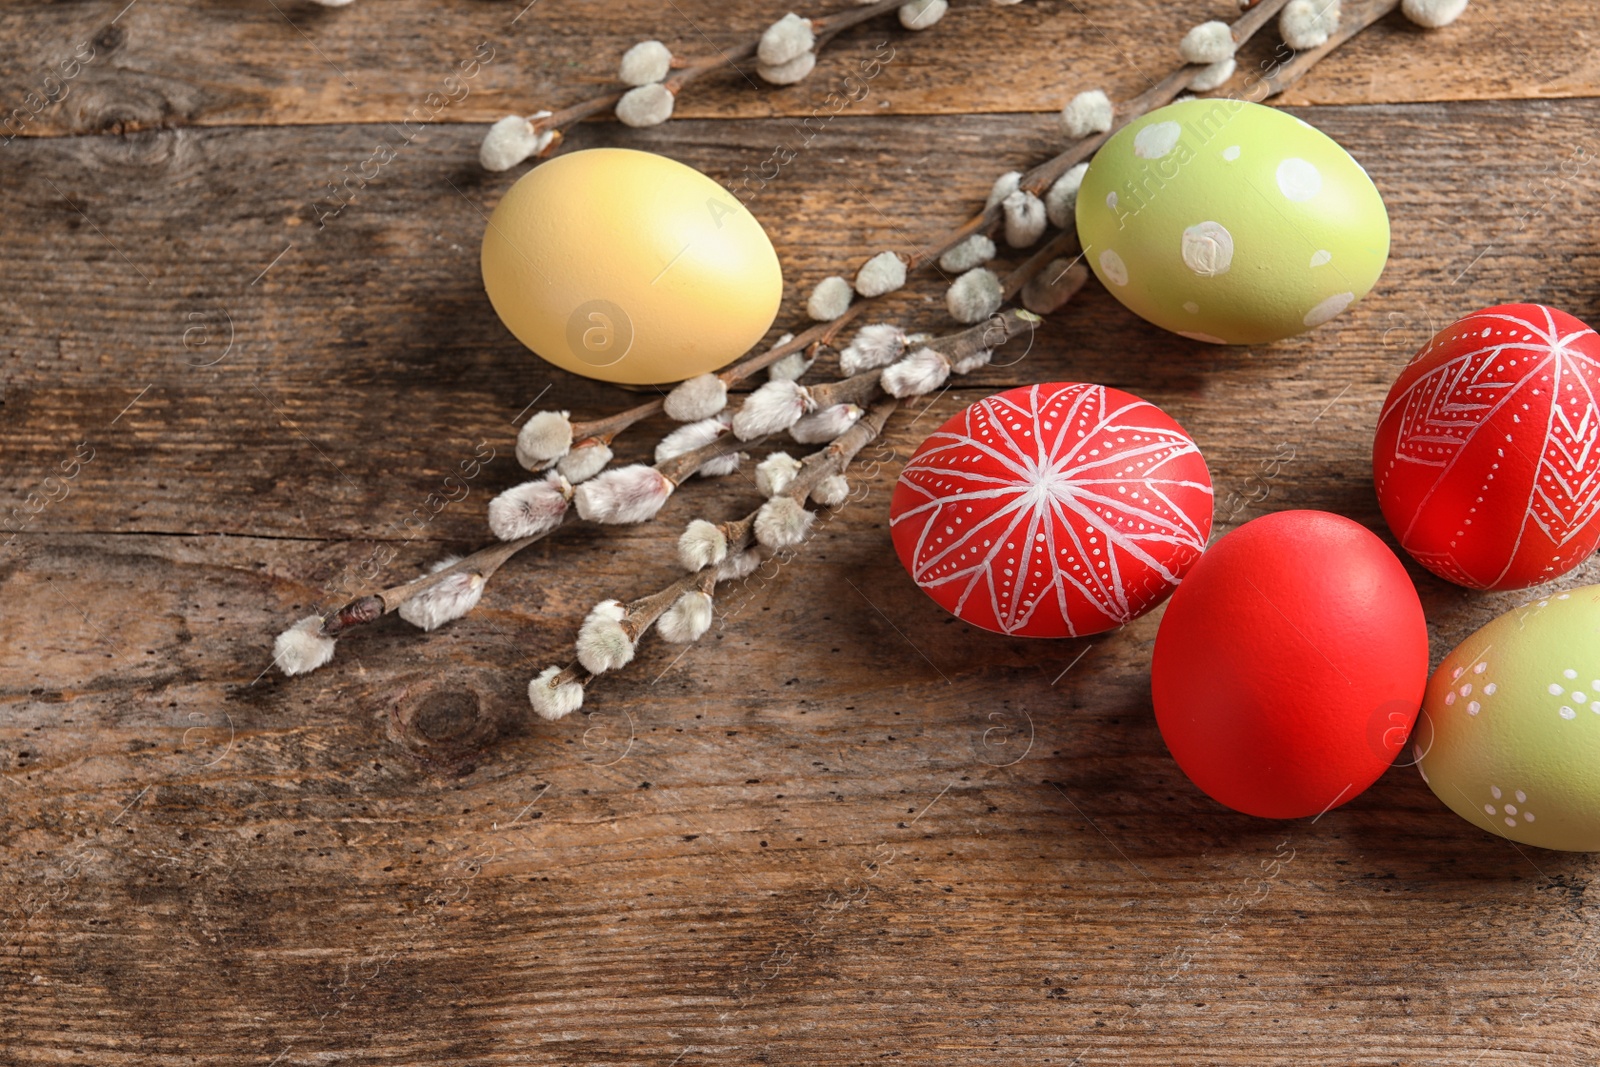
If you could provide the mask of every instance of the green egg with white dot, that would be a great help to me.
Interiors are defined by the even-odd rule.
[[[1600,851],[1600,584],[1553,594],[1495,619],[1452,650],[1432,676],[1412,741],[1412,756],[1429,788],[1454,812],[1487,831],[1519,843],[1549,849],[1588,852]]]
[[[1377,188],[1353,157],[1324,133],[1283,111],[1239,99],[1193,99],[1160,108],[1129,123],[1099,150],[1083,178],[1076,205],[1077,227],[1085,257],[1104,286],[1129,309],[1156,325],[1194,340],[1223,344],[1262,344],[1299,334],[1329,321],[1366,295],[1382,274],[1391,239],[1387,212]]]

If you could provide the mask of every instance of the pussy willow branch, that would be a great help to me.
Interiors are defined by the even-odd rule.
[[[543,534],[489,545],[439,570],[357,598],[324,615],[323,634],[338,636],[394,611],[407,600],[430,589],[457,573],[478,573],[487,581],[511,556],[569,523],[574,512],[569,509],[555,528]],[[985,348],[992,348],[1032,327],[1031,321],[1014,312],[1002,313],[981,324],[932,340],[928,344],[954,361]],[[654,464],[654,469],[678,486],[703,464],[726,453],[759,444],[761,439],[741,442],[728,433],[700,447]],[[875,370],[811,388],[818,407],[847,402],[866,403],[878,395],[881,370]],[[1012,272],[1019,287],[1046,265],[1041,261],[1023,278],[1025,265]]]
[[[430,588],[454,573],[476,570],[487,579],[511,556],[540,538],[527,538],[488,546],[441,570],[354,600],[325,615],[324,632],[332,637],[394,610],[407,599]],[[1085,160],[1128,122],[1175,99],[1199,67],[1184,64],[1139,96],[1120,106],[1111,131],[1082,139],[1025,174],[1020,186],[1038,195],[1070,168]],[[1260,82],[1267,90],[1260,99],[1271,99],[1296,83],[1325,57],[1397,8],[1400,0],[1374,0],[1363,12],[1345,21],[1323,46],[1300,53]],[[718,377],[731,385],[751,376],[785,356],[831,340],[840,328],[868,305],[866,300],[857,300],[840,319],[808,326],[790,341],[728,367]],[[998,225],[1002,215],[998,206],[984,210],[908,258],[908,271],[923,268],[966,237]],[[574,441],[596,436],[609,442],[619,431],[662,411],[663,400],[659,398],[593,421],[573,423]],[[1063,233],[1004,279],[1006,296],[1013,296],[1024,284],[1072,246],[1072,237]],[[1281,11],[1289,0],[1260,0],[1231,25],[1237,43],[1246,43]],[[818,34],[818,45],[844,29],[899,7],[895,0],[884,0],[878,4],[832,15]],[[545,128],[577,121],[615,105],[619,92],[580,103],[542,120]],[[724,63],[720,60],[690,65],[676,77],[683,85]],[[754,54],[755,44],[728,54],[734,62]]]
[[[833,441],[806,456],[794,479],[781,495],[803,501],[822,479],[833,474],[843,474],[863,448],[881,434],[888,419],[901,403],[893,397],[885,397],[876,402],[860,420]],[[698,588],[709,594],[718,582],[717,573],[720,565],[715,563],[681,576],[655,592],[628,602],[621,625],[636,644],[655,623],[685,592]],[[723,525],[727,542],[727,555],[731,557],[756,546],[753,530],[759,507],[742,518]],[[551,688],[574,681],[587,687],[594,677],[575,660],[548,681]]]
[[[1202,66],[1184,63],[1134,99],[1117,106],[1111,131],[1083,138],[1025,173],[1019,187],[1040,196],[1070,168],[1089,159],[1108,139],[1133,120],[1176,99]],[[1316,63],[1398,6],[1398,0],[1377,0],[1371,9],[1349,20],[1323,46],[1302,53],[1259,82],[1267,91],[1259,99],[1273,98],[1302,78]],[[873,298],[857,298],[840,319],[798,330],[791,341],[733,364],[717,376],[730,386],[748,378],[786,356],[832,338],[844,324],[860,315]],[[906,256],[908,274],[928,267],[945,252],[974,234],[994,232],[1001,223],[1004,212],[999,204],[982,209],[965,222]],[[621,431],[662,411],[664,398],[657,398],[608,416],[572,424],[574,443],[594,436],[608,443]],[[1290,0],[1259,0],[1230,25],[1236,42],[1242,46],[1279,15]]]
[[[1279,95],[1295,84],[1321,59],[1361,32],[1395,11],[1400,5],[1400,0],[1371,0],[1364,10],[1354,16],[1346,15],[1338,28],[1323,45],[1300,53],[1262,81],[1269,89],[1264,99]]]
[[[1183,64],[1134,99],[1116,106],[1112,128],[1106,132],[1080,139],[1055,156],[1024,173],[1018,187],[1040,196],[1073,166],[1090,159],[1103,144],[1134,119],[1171,102],[1182,93],[1194,75],[1204,68],[1200,65]],[[908,272],[935,262],[943,253],[974,234],[993,232],[1004,218],[1000,203],[986,207],[960,226],[913,253],[908,260]],[[1261,0],[1230,25],[1234,39],[1240,47],[1251,39],[1287,6],[1289,0]]]
[[[453,575],[461,573],[478,573],[486,581],[512,556],[564,526],[575,513],[570,508],[552,530],[533,536],[495,543],[475,551],[451,565],[376,592],[359,597],[325,615],[322,628],[325,635],[336,636],[395,611],[409,599],[434,587]],[[706,444],[655,464],[654,468],[676,486],[684,481],[706,462],[733,451],[760,443],[762,439],[741,442],[726,434]]]
[[[535,133],[552,132],[555,138],[537,155],[544,157],[553,154],[564,139],[565,132],[582,121],[613,109],[631,86],[623,85],[556,111],[542,118],[530,120]],[[881,0],[868,6],[848,9],[812,20],[814,38],[813,51],[819,54],[827,44],[845,30],[898,9],[906,0]],[[727,68],[735,68],[741,62],[755,57],[759,44],[758,39],[733,49],[720,51],[716,57],[688,61],[663,84],[676,96],[684,88],[708,75]]]

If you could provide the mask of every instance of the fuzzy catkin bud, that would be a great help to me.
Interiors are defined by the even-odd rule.
[[[484,576],[476,571],[460,571],[445,577],[435,585],[411,597],[400,605],[398,613],[402,619],[426,631],[431,631],[444,624],[464,616],[472,610],[480,600],[485,583]],[[436,573],[459,562],[459,557],[451,556],[437,562],[430,567],[430,573]]]
[[[959,322],[966,324],[976,324],[996,312],[1003,301],[1003,288],[997,274],[980,266],[958,277],[946,293],[947,310]]]
[[[805,541],[814,520],[814,515],[791,497],[780,496],[768,500],[757,513],[753,528],[756,539],[762,545],[775,551],[794,547]]]
[[[919,31],[929,28],[940,20],[948,10],[948,0],[911,0],[898,8],[898,16],[901,24],[906,30]]]
[[[884,251],[873,256],[864,263],[857,273],[854,285],[855,290],[859,295],[869,298],[880,296],[899,289],[905,284],[907,273],[905,261],[892,251]]]
[[[783,452],[775,452],[770,454],[759,463],[755,470],[755,480],[758,491],[764,496],[769,498],[784,492],[793,482],[801,467],[801,462]]]
[[[820,479],[810,494],[811,501],[821,507],[836,508],[843,504],[848,498],[850,489],[847,479],[842,474],[832,474]]]
[[[727,386],[717,375],[707,372],[685,380],[671,390],[666,396],[663,406],[668,417],[680,422],[692,422],[713,416],[722,410],[726,404]]]
[[[757,75],[770,84],[782,86],[796,84],[810,74],[814,68],[817,60],[816,53],[808,51],[782,64],[773,65],[757,63]]]
[[[1297,51],[1315,49],[1326,43],[1332,33],[1338,28],[1341,16],[1341,0],[1291,0],[1280,13],[1279,30],[1285,44]]]
[[[657,444],[654,454],[655,461],[659,464],[704,446],[717,439],[728,430],[728,423],[719,416],[708,418],[685,424],[672,431]]]
[[[1005,219],[1005,236],[1007,244],[1014,248],[1026,248],[1037,242],[1045,230],[1047,221],[1045,208],[1041,200],[1030,192],[1019,189],[1009,195],[1002,203]]]
[[[661,83],[651,83],[631,89],[623,95],[616,105],[615,112],[619,121],[631,127],[646,128],[662,124],[671,117],[675,103],[674,94]]]
[[[854,291],[850,283],[842,277],[830,276],[820,281],[809,296],[806,307],[808,315],[815,321],[833,321],[843,315],[848,308],[854,296]]]
[[[803,418],[790,427],[789,434],[796,442],[804,444],[818,444],[832,441],[851,428],[864,415],[864,409],[853,403],[842,403],[829,406]]]
[[[556,463],[556,471],[570,483],[576,484],[587,480],[602,471],[613,457],[613,451],[606,443],[596,438],[591,438],[579,443]]]
[[[300,620],[288,629],[278,634],[274,642],[274,662],[285,675],[292,676],[312,671],[330,662],[335,650],[336,640],[323,634],[323,616],[311,615]]]
[[[551,472],[541,479],[532,480],[506,490],[491,500],[488,506],[488,526],[498,539],[508,541],[543,535],[562,523],[574,492],[571,484],[557,472]]]
[[[951,372],[960,375],[966,375],[988,364],[992,357],[994,350],[986,348],[962,357],[951,364]]]
[[[619,70],[619,80],[625,84],[637,87],[661,81],[668,75],[671,63],[671,51],[661,42],[654,39],[637,43],[625,52],[621,59]]]
[[[1185,63],[1207,65],[1220,62],[1233,56],[1237,47],[1228,23],[1212,20],[1193,27],[1180,42],[1179,51]]]
[[[636,650],[633,641],[621,624],[626,614],[625,609],[616,600],[608,600],[595,605],[580,628],[576,644],[577,657],[581,665],[593,675],[628,665]]]
[[[550,666],[529,682],[528,693],[531,705],[539,716],[548,721],[556,721],[581,708],[584,695],[584,687],[575,681],[553,684],[555,679],[562,673],[562,667]]]
[[[1441,28],[1450,24],[1460,17],[1468,5],[1468,0],[1402,0],[1401,9],[1406,18],[1418,25],[1428,28]]]
[[[805,53],[811,52],[816,41],[811,21],[791,12],[769,26],[763,33],[758,44],[757,57],[760,63],[770,66],[777,66],[788,62]]]
[[[986,210],[1000,204],[1013,192],[1019,187],[1022,176],[1021,171],[1008,171],[996,178],[986,199],[985,206]]]
[[[781,380],[796,381],[802,377],[811,369],[816,360],[807,356],[804,351],[795,351],[781,358],[768,367],[768,380]]]
[[[701,590],[691,590],[684,593],[658,620],[656,628],[662,639],[670,643],[682,644],[696,641],[707,632],[713,620],[714,608],[712,597]]]
[[[519,463],[527,470],[543,470],[565,455],[572,445],[573,430],[568,411],[542,411],[534,414],[519,430],[515,452]]]
[[[787,379],[767,382],[750,394],[732,418],[732,430],[740,440],[751,440],[788,429],[812,407],[809,393],[802,387]]]
[[[952,273],[961,273],[987,262],[996,255],[996,247],[990,237],[981,233],[972,235],[945,251],[938,261],[940,269]]]
[[[541,111],[532,116],[506,116],[490,126],[480,147],[480,165],[492,172],[505,171],[544,150],[555,137],[554,131],[536,132],[532,122],[550,116],[550,111]]]
[[[884,370],[881,377],[881,384],[885,392],[894,397],[901,398],[924,395],[936,389],[946,381],[951,371],[951,364],[942,354],[933,349],[924,347]]]
[[[850,345],[840,352],[840,370],[846,376],[852,376],[862,371],[888,365],[904,353],[906,345],[906,335],[899,327],[891,324],[880,323],[867,325],[858,330]]]
[[[726,536],[721,528],[704,519],[696,519],[689,523],[679,538],[677,548],[679,562],[687,571],[696,572],[708,566],[722,563],[727,555],[728,545]]]
[[[608,470],[577,487],[573,494],[575,506],[583,519],[602,524],[635,524],[652,519],[676,489],[673,483],[653,468],[639,463]]]
[[[1236,72],[1236,60],[1230,56],[1228,59],[1209,65],[1194,74],[1188,82],[1188,88],[1196,92],[1206,92],[1214,90],[1225,84]]]
[[[1088,163],[1079,163],[1068,170],[1050,186],[1044,199],[1047,217],[1050,223],[1058,228],[1065,229],[1074,222],[1077,197]]]
[[[1114,111],[1111,101],[1103,90],[1089,90],[1077,94],[1064,106],[1060,116],[1063,132],[1070,138],[1077,139],[1109,131],[1113,123]]]
[[[1037,314],[1044,315],[1052,313],[1063,305],[1081,288],[1088,278],[1088,268],[1080,261],[1056,259],[1024,286],[1021,297],[1024,307]]]
[[[717,439],[729,430],[729,421],[725,415],[720,414],[710,418],[683,425],[666,436],[656,447],[655,458],[658,464],[706,445]],[[717,477],[733,473],[739,466],[741,453],[731,452],[708,459],[697,468],[695,473],[703,477]]]
[[[750,548],[728,556],[718,567],[716,577],[719,582],[744,579],[754,572],[761,564],[763,558],[761,552],[755,548]]]

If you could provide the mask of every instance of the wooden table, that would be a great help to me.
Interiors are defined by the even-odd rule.
[[[1326,61],[1283,100],[1363,160],[1392,211],[1395,250],[1379,290],[1349,313],[1302,338],[1243,351],[1188,342],[1135,320],[1094,284],[1047,323],[1028,355],[901,412],[860,478],[872,493],[829,520],[801,557],[752,587],[689,652],[647,641],[635,665],[594,685],[584,711],[555,725],[532,719],[523,688],[540,666],[566,660],[575,626],[597,599],[646,593],[674,573],[670,544],[687,518],[741,514],[758,498],[744,477],[694,488],[642,528],[564,530],[508,565],[472,616],[425,637],[393,617],[345,640],[330,668],[292,680],[268,669],[273,634],[373,572],[391,581],[484,540],[483,504],[523,476],[510,451],[529,402],[595,415],[629,406],[628,395],[554,371],[519,347],[489,311],[476,268],[484,217],[521,171],[488,176],[474,160],[487,121],[591,96],[628,45],[651,36],[692,57],[743,45],[788,7],[769,1],[365,0],[335,11],[288,0],[75,0],[0,10],[0,101],[24,117],[0,155],[0,352],[4,352],[0,503],[20,531],[0,559],[0,1063],[153,1064],[1580,1064],[1599,1056],[1592,859],[1513,847],[1446,811],[1409,767],[1317,821],[1267,822],[1227,812],[1192,788],[1165,751],[1151,716],[1146,673],[1158,614],[1090,642],[1013,641],[973,630],[935,610],[894,561],[884,510],[900,462],[932,427],[973,399],[1017,383],[1078,377],[1129,389],[1169,409],[1201,442],[1232,523],[1284,506],[1335,509],[1384,534],[1369,475],[1370,437],[1388,383],[1433,329],[1474,308],[1511,299],[1544,301],[1600,322],[1596,214],[1600,15],[1590,0],[1478,0],[1458,25],[1426,34],[1393,15]],[[1175,41],[1198,20],[1233,17],[1232,0],[1031,0],[1011,7],[959,0],[941,25],[916,36],[883,18],[842,36],[807,82],[779,91],[730,74],[693,86],[666,127],[586,123],[568,143],[658,149],[729,183],[785,145],[796,154],[751,205],[772,233],[791,286],[779,322],[792,322],[812,283],[882,248],[916,246],[969,215],[997,173],[1052,154],[1062,100],[1097,85],[1126,100],[1173,66]],[[1477,596],[1415,569],[1437,658],[1522,596]],[[859,103],[804,126],[837,80],[886,40],[896,52]],[[939,327],[941,285],[919,276],[886,313]],[[465,500],[434,509],[447,475],[492,450]],[[620,447],[641,456],[666,422]]]

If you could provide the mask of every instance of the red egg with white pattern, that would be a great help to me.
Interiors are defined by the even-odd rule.
[[[891,500],[891,534],[899,558],[915,582],[942,607],[975,626],[1014,637],[1077,637],[1111,630],[1160,604],[1203,551],[1212,526],[1213,494],[1208,469],[1193,439],[1162,409],[1124,391],[1086,383],[1049,383],[1011,389],[972,404],[927,438],[906,464]]]
[[[1558,578],[1580,565],[1600,545],[1600,336],[1578,319],[1546,305],[1519,304],[1490,307],[1462,318],[1435,335],[1400,374],[1383,405],[1374,445],[1373,474],[1383,514],[1402,547],[1424,566],[1445,579],[1474,589],[1513,590]]]

